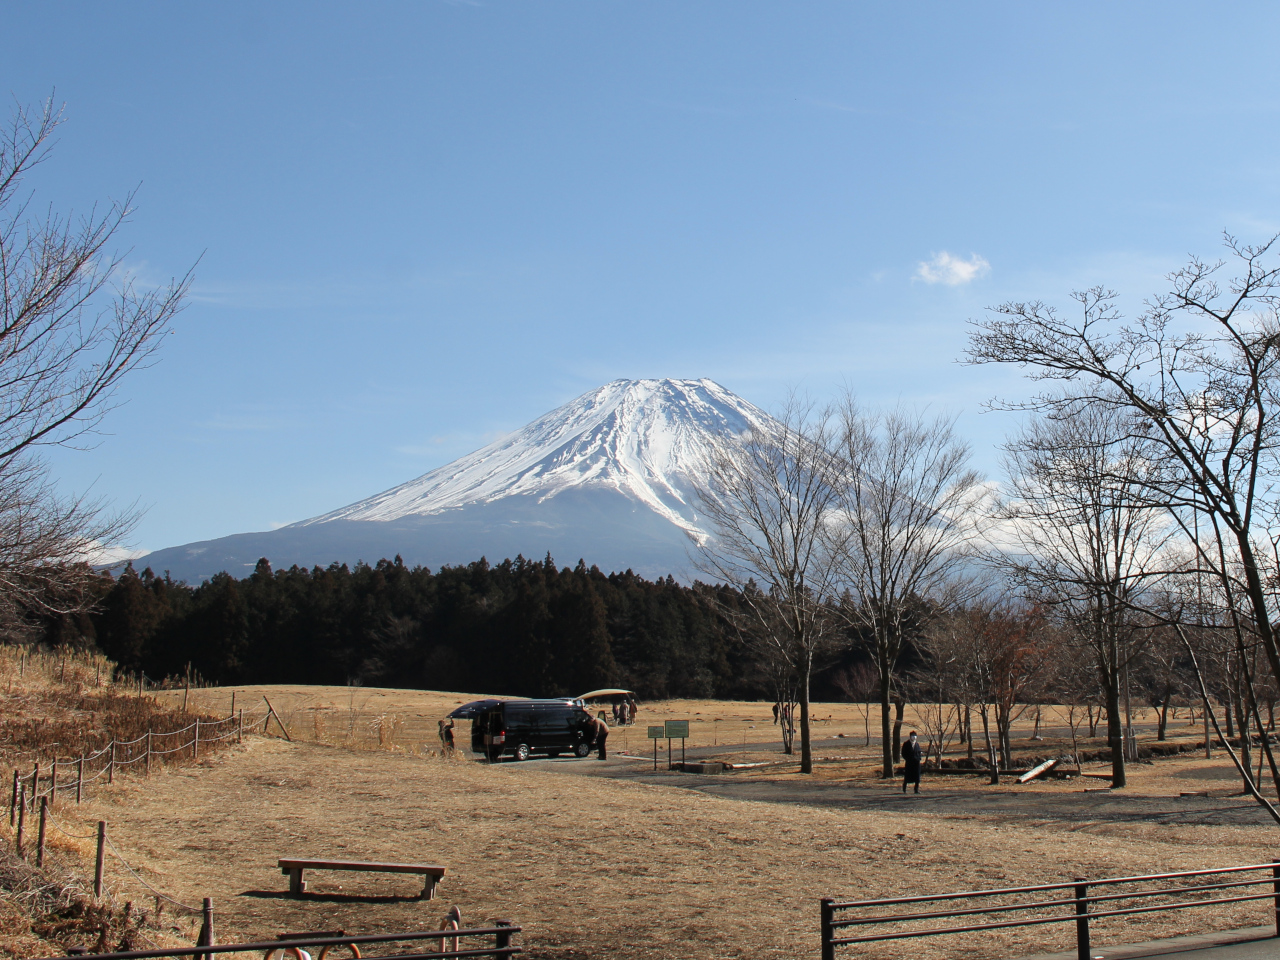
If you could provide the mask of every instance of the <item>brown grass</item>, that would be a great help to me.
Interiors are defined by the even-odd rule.
[[[1081,791],[1080,781],[1040,784],[1016,793],[1048,814],[1012,821],[981,813],[939,814],[926,805],[896,812],[869,812],[723,799],[677,787],[584,776],[588,764],[490,766],[423,756],[434,747],[434,721],[463,695],[364,690],[362,707],[347,714],[403,718],[392,748],[381,752],[259,738],[206,763],[116,785],[86,817],[104,816],[126,858],[148,882],[187,903],[215,898],[221,940],[336,927],[363,932],[437,926],[449,904],[457,904],[469,924],[503,916],[523,925],[529,952],[538,957],[712,958],[816,956],[817,899],[822,896],[888,896],[959,889],[1245,863],[1271,859],[1276,834],[1271,827],[1176,825],[1055,820],[1050,811],[1055,795]],[[285,855],[442,862],[450,868],[435,903],[414,901],[414,880],[376,875],[317,873],[310,881],[318,897],[293,901],[274,862]],[[866,948],[859,956],[1017,956],[1069,947],[1070,929],[1054,927]],[[1179,933],[1255,925],[1266,920],[1264,907],[1248,903],[1206,912],[1150,915],[1124,923],[1097,923],[1096,943],[1130,942]],[[1168,795],[1184,784],[1203,790],[1208,782],[1225,794],[1233,786],[1222,763],[1185,758],[1135,768],[1133,791]],[[640,724],[673,712],[761,728],[772,725],[767,704],[684,703],[642,706]],[[274,688],[265,692],[299,730],[309,707],[330,707],[327,717],[341,717],[346,688]],[[849,781],[849,790],[870,790],[870,757],[822,767],[822,776]],[[145,891],[118,868],[110,875],[118,898],[141,896]],[[988,788],[975,779],[956,779],[947,789],[1015,791],[1015,787]],[[850,723],[850,709],[821,706],[834,728]],[[426,720],[431,739],[409,737],[415,716]],[[352,734],[350,740],[374,748],[377,734]],[[204,691],[212,704],[229,699],[229,691]],[[776,769],[773,780],[799,776]]]
[[[14,852],[14,833],[8,822],[11,780],[6,776],[3,813],[0,817],[0,956],[37,956],[63,953],[63,946],[78,945],[100,950],[141,948],[150,944],[179,942],[172,937],[188,934],[189,920],[159,924],[156,910],[147,911],[122,898],[93,902],[90,881],[96,846],[92,838],[93,820],[102,808],[92,804],[76,809],[73,798],[74,768],[65,765],[57,778],[64,789],[54,809],[47,837],[44,869],[32,864],[37,828],[34,815],[27,820],[25,860]],[[32,763],[42,763],[41,791],[47,791],[52,758],[64,762],[100,750],[113,740],[134,740],[149,730],[170,731],[189,725],[198,715],[203,722],[219,719],[204,713],[182,714],[169,703],[138,696],[132,686],[114,683],[112,663],[96,656],[25,653],[14,647],[0,647],[0,761],[30,775]],[[190,752],[182,749],[152,757],[153,769],[190,762]],[[191,739],[188,734],[153,736],[153,749],[161,752]],[[117,750],[117,762],[126,763],[146,750],[142,746]],[[121,781],[143,771],[142,762],[117,770]],[[86,766],[86,779],[97,773],[108,760],[100,756]],[[102,778],[85,789],[91,799],[106,783]],[[221,746],[201,743],[201,750],[207,757]]]

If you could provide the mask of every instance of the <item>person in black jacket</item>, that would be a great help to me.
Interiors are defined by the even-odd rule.
[[[902,755],[904,763],[904,774],[903,791],[905,795],[908,784],[914,783],[914,792],[918,794],[920,789],[922,750],[918,742],[917,733],[913,730],[902,746]]]

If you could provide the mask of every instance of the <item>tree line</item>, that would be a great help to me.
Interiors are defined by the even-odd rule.
[[[294,683],[379,685],[527,696],[565,696],[621,684],[648,699],[675,697],[756,697],[765,690],[721,611],[735,603],[726,588],[680,584],[670,577],[652,582],[630,572],[605,574],[593,566],[557,567],[550,556],[539,562],[520,557],[492,565],[485,560],[437,570],[407,567],[397,558],[376,563],[273,571],[265,559],[243,580],[222,573],[195,587],[128,566],[118,578],[104,577],[98,605],[84,617],[51,619],[44,635],[49,642],[92,642],[126,669],[159,678],[194,671],[214,683]]]

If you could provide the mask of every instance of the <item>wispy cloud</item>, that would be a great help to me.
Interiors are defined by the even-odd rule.
[[[916,278],[930,284],[940,283],[951,286],[966,284],[989,272],[990,264],[986,259],[975,253],[967,260],[953,255],[945,250],[934,255],[931,260],[919,262],[915,276]]]

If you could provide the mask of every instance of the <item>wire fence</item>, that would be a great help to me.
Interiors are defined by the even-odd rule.
[[[174,898],[153,886],[128,862],[107,834],[107,821],[98,821],[96,833],[82,834],[73,831],[52,813],[59,800],[74,795],[76,805],[85,801],[89,785],[103,781],[113,783],[117,774],[131,769],[143,777],[150,774],[154,764],[179,760],[198,761],[202,754],[233,742],[241,742],[245,728],[267,723],[274,713],[268,708],[265,714],[245,714],[243,708],[233,715],[216,720],[197,719],[179,729],[149,732],[130,740],[114,739],[105,746],[77,757],[55,757],[43,767],[37,760],[28,774],[14,768],[9,801],[9,822],[16,854],[24,859],[33,859],[36,867],[44,867],[46,841],[52,829],[72,841],[97,841],[92,897],[96,900],[103,898],[105,858],[108,850],[132,878],[155,897],[158,909],[162,901],[192,916],[200,915],[201,910]],[[28,822],[39,811],[34,839]]]
[[[241,742],[246,725],[251,729],[271,716],[269,709],[264,716],[248,716],[242,708],[237,714],[214,721],[197,719],[182,728],[166,731],[150,731],[132,740],[113,739],[104,747],[77,757],[55,757],[44,766],[37,760],[28,774],[14,768],[9,799],[9,824],[16,829],[21,812],[34,813],[45,798],[54,807],[61,798],[73,795],[77,804],[84,802],[87,786],[103,780],[113,784],[116,774],[139,765],[138,770],[148,776],[157,762],[173,762],[168,758],[198,761],[203,747],[206,751],[234,741]]]

